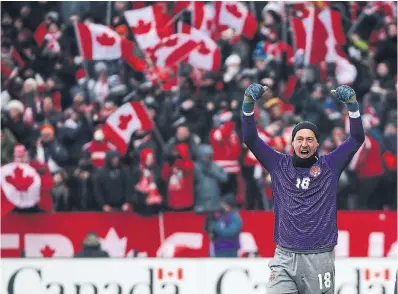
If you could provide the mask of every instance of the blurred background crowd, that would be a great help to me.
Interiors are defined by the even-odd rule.
[[[83,1],[49,2],[45,1],[33,2],[15,1],[1,3],[1,164],[26,161],[40,173],[42,196],[51,200],[50,205],[16,210],[21,211],[120,211],[150,214],[163,210],[193,210],[199,214],[216,210],[224,197],[247,210],[270,210],[273,206],[270,176],[241,142],[241,103],[245,88],[255,81],[268,86],[271,90],[256,108],[255,115],[262,138],[276,150],[291,154],[291,130],[294,125],[303,120],[310,120],[319,127],[321,134],[320,154],[329,153],[343,143],[349,134],[346,109],[330,96],[330,90],[336,88],[340,76],[349,75],[346,79],[356,91],[361,107],[366,135],[366,142],[339,179],[338,209],[396,209],[397,182],[396,178],[397,130],[397,43],[396,2],[313,2],[317,10],[326,5],[339,12],[347,41],[342,48],[355,69],[347,73],[337,72],[334,62],[325,62],[315,65],[305,65],[305,52],[297,50],[289,20],[301,11],[292,5],[281,6],[271,2],[243,2],[258,22],[256,33],[251,40],[227,28],[216,41],[222,55],[220,71],[206,71],[184,63],[175,68],[165,68],[165,77],[154,83],[146,72],[133,69],[121,59],[109,61],[88,61],[81,58],[73,24],[77,21],[110,26],[121,36],[134,41],[134,36],[125,19],[123,12],[149,6],[155,2],[132,1],[128,2],[93,2]],[[132,135],[126,154],[120,154],[112,143],[106,140],[102,129],[107,118],[126,101],[143,101],[156,127],[150,131],[137,131]],[[175,20],[190,22],[190,11],[183,11]],[[165,7],[171,13],[176,2],[166,2]],[[135,54],[144,58],[136,45]]]

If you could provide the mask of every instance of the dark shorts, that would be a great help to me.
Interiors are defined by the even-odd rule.
[[[267,285],[267,294],[322,294],[326,293],[334,294],[335,284],[335,256],[333,251],[321,253],[296,253],[277,248],[273,259],[268,263],[271,270],[269,281]]]

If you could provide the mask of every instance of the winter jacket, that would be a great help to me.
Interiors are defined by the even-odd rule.
[[[60,138],[61,136],[66,147],[69,151],[69,162],[72,164],[76,164],[80,159],[82,154],[81,154],[83,146],[88,142],[89,142],[92,136],[92,132],[90,128],[86,119],[85,118],[76,122],[70,119],[65,122],[64,127],[60,131]]]
[[[40,192],[40,201],[39,205],[41,209],[45,211],[50,212],[53,210],[53,201],[51,193],[51,191],[54,185],[53,179],[47,164],[45,163],[41,163],[35,160],[31,160],[29,164],[32,167],[37,171],[40,176],[41,181]]]
[[[75,255],[75,258],[105,258],[109,257],[109,255],[106,251],[102,250],[100,246],[84,246],[82,250]]]
[[[26,146],[27,148],[31,147],[32,131],[28,124],[21,119],[19,120],[14,120],[10,118],[8,114],[4,116],[4,120],[2,116],[2,128],[8,128],[14,137],[16,138],[17,142],[22,144]]]
[[[194,163],[189,156],[188,144],[177,144],[176,147],[179,157],[173,162],[166,162],[163,167],[162,173],[162,177],[167,183],[167,203],[169,207],[175,209],[188,208],[194,205],[194,189],[193,185],[194,181]]]
[[[235,257],[240,247],[239,237],[242,227],[242,221],[240,216],[237,211],[234,210],[229,212],[224,213],[218,216],[216,216],[216,220],[211,230],[213,234],[213,239],[214,255],[217,257],[225,257],[230,256],[233,252]]]
[[[210,134],[210,141],[212,148],[214,151],[214,162],[220,166],[223,167],[226,172],[234,174],[241,172],[240,171],[239,159],[241,154],[241,144],[238,136],[234,129],[235,129],[235,122],[230,121],[219,127],[212,130]]]
[[[199,158],[195,165],[195,211],[200,212],[212,211],[219,206],[221,196],[221,191],[220,184],[226,182],[228,177],[226,173],[223,168],[217,165],[211,161],[206,161],[206,157],[212,156],[213,154],[212,148],[208,145],[201,145],[198,150]]]
[[[36,155],[35,159],[41,163],[46,163],[48,166],[51,173],[54,173],[60,170],[62,166],[66,164],[68,159],[68,152],[64,145],[60,144],[55,138],[53,141],[45,143],[39,140],[35,147],[34,146]]]
[[[96,167],[103,167],[105,163],[105,159],[107,151],[115,150],[115,148],[111,143],[104,141],[99,141],[93,140],[83,146],[83,150],[88,153],[93,165]]]
[[[4,129],[3,131],[2,129],[2,135],[5,138],[1,140],[1,164],[4,165],[13,161],[13,155],[14,147],[17,142],[15,138],[12,134],[8,129]]]
[[[128,202],[131,194],[131,184],[129,175],[128,171],[120,167],[120,165],[116,167],[112,166],[112,159],[117,156],[120,160],[120,154],[116,151],[111,150],[106,153],[106,161],[104,167],[98,170],[94,180],[94,187],[97,204],[101,208],[105,205],[109,205],[113,207],[121,207],[124,203]]]

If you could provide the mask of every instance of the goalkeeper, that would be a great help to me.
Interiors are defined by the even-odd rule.
[[[252,84],[246,89],[242,108],[243,112],[243,138],[244,142],[263,166],[271,173],[273,194],[275,203],[275,216],[274,239],[277,245],[274,257],[269,264],[271,271],[268,284],[267,294],[309,294],[334,293],[335,281],[335,258],[333,250],[337,242],[337,220],[336,195],[339,178],[342,172],[364,141],[364,132],[355,93],[353,89],[347,86],[340,86],[331,94],[347,106],[350,120],[350,136],[344,143],[331,153],[323,156],[318,156],[319,140],[319,134],[317,126],[310,122],[302,122],[296,125],[292,132],[292,144],[294,151],[293,156],[276,152],[259,138],[253,114],[255,101],[259,99],[268,88],[258,84]]]

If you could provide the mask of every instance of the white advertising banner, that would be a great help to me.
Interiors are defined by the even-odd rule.
[[[15,294],[267,294],[266,286],[269,276],[268,259],[139,259],[51,259],[1,259],[1,284],[0,293]],[[393,294],[396,280],[397,261],[393,259],[381,258],[351,259],[337,259],[336,264],[336,294]]]

